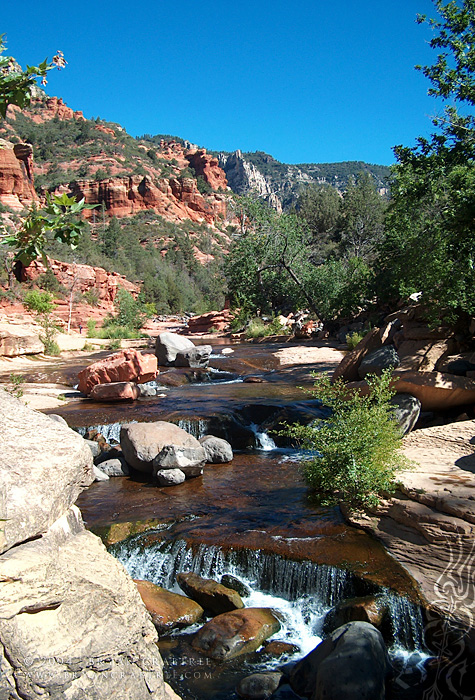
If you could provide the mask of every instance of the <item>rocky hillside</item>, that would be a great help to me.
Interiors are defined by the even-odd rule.
[[[300,191],[313,184],[327,184],[335,187],[341,192],[347,188],[349,179],[363,172],[369,173],[373,177],[380,192],[384,193],[388,188],[389,167],[369,164],[360,161],[348,161],[339,163],[303,164],[296,165],[281,163],[265,152],[243,153],[238,150],[233,153],[219,153],[219,163],[225,172],[229,185],[233,191],[239,194],[256,193],[278,210],[288,207],[294,203]]]

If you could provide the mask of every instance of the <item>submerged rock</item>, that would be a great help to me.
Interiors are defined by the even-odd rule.
[[[175,468],[177,469],[165,469],[159,470],[155,473],[155,477],[157,480],[160,486],[171,486],[178,485],[184,482],[186,478],[185,473],[181,469]]]
[[[245,700],[265,700],[270,697],[278,687],[284,674],[279,671],[270,671],[267,672],[252,674],[240,680],[236,687],[236,691],[239,696]]]
[[[245,597],[249,596],[251,593],[251,589],[244,583],[239,579],[229,574],[224,574],[221,578],[220,583],[228,588],[229,588],[238,592],[240,596]]]
[[[207,623],[197,632],[192,643],[193,648],[211,658],[221,661],[233,658],[237,656],[255,651],[265,640],[280,629],[280,623],[269,608],[246,608],[219,615]]]
[[[349,599],[340,603],[334,608],[329,611],[325,617],[323,629],[324,633],[326,634],[349,622],[357,621],[361,621],[369,623],[379,629],[382,624],[387,611],[387,605],[381,597],[371,595],[367,596]]]
[[[191,598],[196,601],[206,610],[215,615],[219,615],[234,610],[243,608],[244,605],[238,592],[219,583],[211,579],[204,578],[195,573],[179,573],[177,576],[177,582],[181,589]]]

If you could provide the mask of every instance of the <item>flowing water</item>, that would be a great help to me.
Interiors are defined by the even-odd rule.
[[[83,435],[91,427],[102,433],[110,444],[118,443],[121,424],[134,421],[171,420],[198,438],[208,433],[228,438],[236,451],[231,464],[206,466],[203,475],[172,488],[157,487],[141,474],[94,484],[77,500],[87,526],[99,533],[135,578],[143,578],[176,590],[176,573],[189,570],[217,579],[226,572],[238,577],[252,590],[245,604],[276,609],[283,624],[277,638],[297,644],[300,657],[315,647],[321,638],[323,618],[330,608],[347,598],[371,592],[385,598],[390,622],[386,636],[394,654],[405,660],[410,652],[423,652],[422,617],[415,601],[412,581],[405,571],[387,555],[382,545],[362,531],[347,526],[337,508],[322,508],[311,501],[300,471],[302,455],[268,432],[270,427],[286,421],[312,419],[324,415],[318,402],[305,392],[312,384],[310,370],[328,371],[327,365],[281,367],[272,352],[282,346],[232,345],[233,355],[222,355],[216,347],[210,371],[171,370],[161,373],[157,380],[160,396],[142,399],[132,404],[108,406],[85,401],[49,411],[60,414]],[[161,651],[167,662],[168,679],[186,700],[211,698],[218,700],[233,698],[236,680],[258,668],[270,668],[283,660],[271,661],[258,652],[243,661],[214,666],[189,679],[183,672],[183,658],[193,658],[187,631],[161,640]],[[77,360],[58,364],[52,372],[29,376],[27,381],[68,381],[72,384],[81,366]]]

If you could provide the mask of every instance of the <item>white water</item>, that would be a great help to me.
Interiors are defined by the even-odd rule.
[[[259,431],[259,427],[256,423],[251,423],[250,427],[253,432],[255,436],[256,448],[263,451],[269,451],[276,450],[277,447],[273,439],[264,431]]]
[[[251,594],[243,599],[246,606],[268,607],[277,611],[282,627],[275,637],[297,645],[300,649],[299,657],[311,651],[321,640],[321,631],[324,618],[329,609],[345,599],[355,596],[354,576],[346,570],[326,565],[318,565],[308,561],[298,562],[256,550],[231,550],[224,552],[220,547],[200,545],[195,552],[182,540],[160,542],[144,549],[140,535],[112,547],[111,551],[124,565],[133,578],[149,580],[170,590],[181,592],[176,583],[176,574],[183,571],[192,571],[206,578],[212,578],[219,581],[223,574],[228,573],[238,578],[251,589]],[[391,653],[408,660],[415,649],[424,658],[423,624],[419,608],[405,598],[401,598],[387,591],[382,591],[389,607],[394,641]]]

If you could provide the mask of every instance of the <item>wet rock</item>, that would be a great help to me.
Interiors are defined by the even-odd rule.
[[[156,339],[155,354],[158,359],[158,365],[170,365],[174,363],[176,358],[177,353],[192,349],[195,347],[191,340],[179,335],[172,333],[160,333]]]
[[[294,667],[290,674],[290,685],[297,694],[317,700],[384,700],[385,696],[385,682],[390,673],[391,668],[382,635],[375,627],[365,622],[351,622],[337,629]]]
[[[263,383],[266,381],[261,377],[253,375],[247,375],[243,380],[244,383]]]
[[[393,345],[386,345],[366,355],[361,362],[358,368],[358,374],[361,379],[363,379],[369,374],[381,376],[383,369],[394,369],[399,365],[400,361],[397,351]]]
[[[91,440],[85,439],[86,444],[88,445],[94,458],[98,457],[101,453],[101,450],[98,442],[94,440]]]
[[[236,691],[239,696],[245,700],[265,700],[271,696],[278,687],[283,676],[281,672],[275,671],[273,672],[268,672],[252,674],[240,680],[236,687]]]
[[[110,459],[107,459],[101,462],[100,463],[100,470],[108,476],[111,477],[116,477],[125,476],[129,475],[129,468],[124,459],[114,458]]]
[[[140,396],[143,397],[152,397],[156,396],[158,392],[158,388],[154,385],[148,384],[149,383],[144,383],[142,384],[138,384],[137,386],[140,392]]]
[[[212,345],[202,345],[176,352],[175,363],[175,367],[187,367],[195,369],[205,368],[208,367],[210,356],[212,352]]]
[[[93,386],[117,382],[128,382],[143,383],[153,379],[157,376],[157,358],[151,354],[142,354],[139,350],[127,349],[111,355],[88,366],[78,374],[78,389],[85,394],[90,394]]]
[[[262,653],[268,655],[276,656],[291,655],[298,653],[300,649],[297,645],[283,641],[278,640],[274,640],[265,644],[264,648]]]
[[[421,402],[415,397],[409,394],[400,393],[393,397],[389,402],[395,407],[393,412],[394,416],[404,435],[410,432],[416,424],[419,418],[421,409]]]
[[[99,482],[103,481],[107,481],[109,480],[109,476],[101,470],[101,469],[94,465],[93,467],[93,471],[94,481]]]
[[[231,445],[226,440],[210,435],[200,438],[199,442],[204,449],[206,456],[206,462],[215,464],[232,462],[233,456],[233,451]]]
[[[162,634],[174,628],[183,628],[191,625],[198,621],[203,615],[203,608],[197,603],[182,595],[167,590],[149,581],[135,580],[138,590],[147,609],[150,613],[154,624],[158,632]]]
[[[286,683],[279,686],[272,696],[272,700],[301,700],[301,697],[297,695],[287,683]]]
[[[204,625],[196,634],[192,643],[193,648],[211,658],[222,661],[247,653],[254,651],[269,637],[280,629],[280,624],[270,609],[262,608],[246,608],[219,615]]]
[[[251,593],[251,589],[239,579],[229,574],[224,574],[221,578],[220,583],[224,586],[233,590],[237,591],[240,596],[245,597],[249,596]]]
[[[175,468],[173,469],[165,469],[159,470],[155,473],[155,477],[157,480],[160,486],[172,486],[180,484],[184,482],[186,478],[185,473],[181,469]]]
[[[162,421],[148,423],[123,424],[120,433],[120,443],[125,458],[128,464],[139,471],[152,474],[154,460],[161,451],[167,446],[188,447],[201,451],[204,460],[204,451],[197,439],[173,423]]]
[[[89,395],[91,399],[100,402],[129,401],[133,401],[138,399],[140,395],[140,391],[135,383],[127,382],[114,382],[112,383],[95,385],[91,390]]]
[[[210,579],[206,579],[197,574],[190,572],[177,574],[177,582],[181,589],[191,598],[197,602],[206,610],[214,615],[218,615],[245,607],[238,592]]]
[[[387,612],[387,606],[382,599],[371,595],[343,601],[327,613],[324,621],[323,632],[327,634],[349,622],[360,621],[369,623],[379,629]]]

